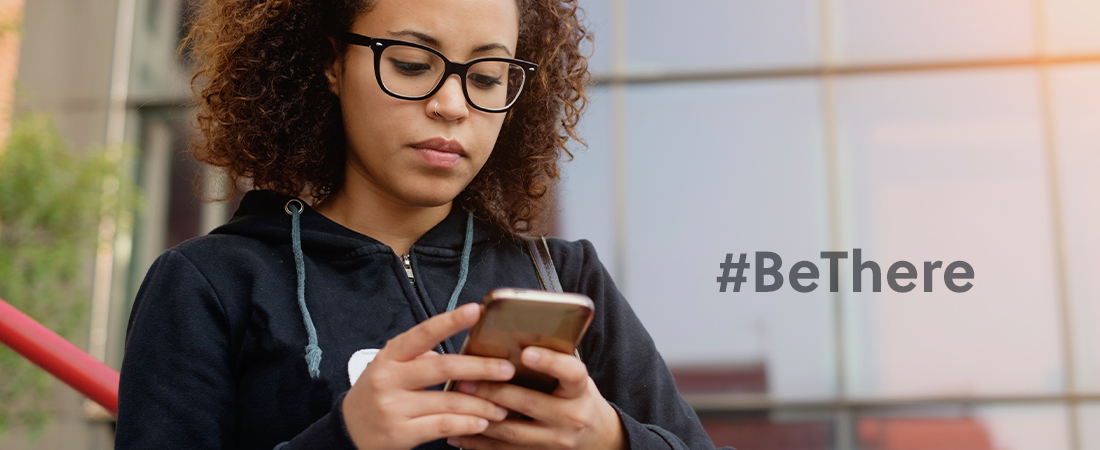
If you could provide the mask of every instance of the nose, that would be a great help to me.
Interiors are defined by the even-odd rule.
[[[427,102],[426,108],[426,112],[430,117],[450,121],[454,121],[463,119],[469,115],[469,109],[464,95],[462,90],[461,79],[458,74],[451,74],[444,82],[440,88],[431,98],[432,101]]]

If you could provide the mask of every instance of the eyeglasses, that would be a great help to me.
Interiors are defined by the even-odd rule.
[[[394,97],[407,100],[423,100],[435,94],[451,74],[460,75],[464,96],[469,104],[480,111],[495,113],[504,112],[514,106],[528,81],[537,71],[537,64],[517,59],[494,57],[477,58],[464,63],[456,63],[449,60],[440,52],[428,46],[404,41],[369,37],[346,31],[339,35],[346,43],[368,47],[373,51],[376,78],[383,91]]]

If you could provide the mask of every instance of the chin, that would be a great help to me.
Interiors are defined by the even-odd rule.
[[[411,192],[404,196],[409,204],[421,207],[436,207],[445,205],[454,200],[461,193],[461,189],[456,189],[451,188],[447,189],[419,189],[415,192]],[[420,186],[426,188],[429,186]]]

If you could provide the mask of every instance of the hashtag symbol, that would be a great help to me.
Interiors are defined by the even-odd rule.
[[[733,253],[728,253],[724,263],[720,263],[720,266],[723,270],[723,275],[717,278],[718,283],[720,283],[720,292],[726,292],[728,282],[734,282],[733,292],[740,292],[741,283],[746,281],[746,277],[742,274],[750,265],[746,260],[747,255],[741,252],[739,262],[733,263]],[[736,276],[730,276],[730,269],[737,269]]]

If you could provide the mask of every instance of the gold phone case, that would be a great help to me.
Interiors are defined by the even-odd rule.
[[[593,302],[587,296],[573,293],[559,293],[536,290],[509,288],[501,288],[489,292],[484,298],[481,320],[471,329],[461,352],[465,354],[509,359],[517,369],[516,374],[510,382],[546,393],[551,393],[557,388],[558,380],[542,373],[527,369],[520,360],[520,352],[528,346],[534,345],[569,354],[573,353],[591,322],[594,310]],[[445,389],[453,389],[453,382],[449,381]]]

